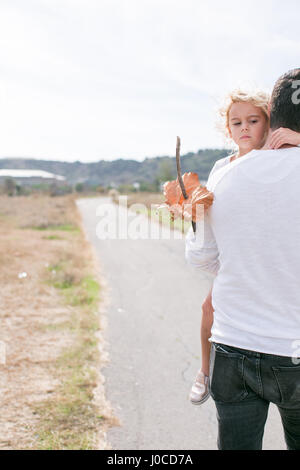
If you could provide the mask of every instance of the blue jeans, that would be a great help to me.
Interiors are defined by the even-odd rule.
[[[242,349],[218,343],[212,343],[211,351],[209,389],[217,409],[218,429],[218,450],[261,450],[265,424],[267,417],[270,402],[276,404],[279,410],[284,430],[284,435],[288,450],[300,450],[300,365],[295,364],[291,357],[279,356]]]

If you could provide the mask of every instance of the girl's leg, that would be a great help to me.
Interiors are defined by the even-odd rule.
[[[210,354],[211,344],[208,340],[211,335],[211,330],[213,322],[213,314],[214,310],[212,305],[212,301],[211,290],[202,306],[201,332],[200,331],[201,338],[202,360],[201,370],[207,377],[209,374],[209,370]]]

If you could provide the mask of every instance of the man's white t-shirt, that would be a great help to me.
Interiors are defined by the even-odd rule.
[[[214,193],[214,201],[203,222],[197,223],[197,230],[204,223],[204,239],[199,243],[191,229],[186,236],[186,258],[191,264],[215,274],[212,296],[214,319],[210,341],[226,344],[255,351],[285,356],[300,356],[300,148],[295,147],[276,150],[254,150],[230,163],[229,157],[216,164],[208,179],[207,188]]]

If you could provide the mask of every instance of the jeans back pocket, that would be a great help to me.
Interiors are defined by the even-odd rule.
[[[276,379],[280,392],[282,400],[282,403],[290,404],[294,404],[299,407],[300,401],[300,366],[282,366],[278,367],[272,366],[272,369]]]
[[[239,353],[228,352],[223,347],[213,343],[211,353],[209,388],[212,398],[216,401],[230,403],[237,402],[243,400],[248,394],[245,384],[244,377],[244,362],[245,356]]]

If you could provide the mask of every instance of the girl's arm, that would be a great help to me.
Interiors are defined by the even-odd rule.
[[[187,233],[185,239],[185,256],[187,263],[197,268],[208,272],[216,276],[219,269],[219,254],[217,244],[206,213],[205,212],[203,220],[197,223],[196,235],[191,228]]]
[[[288,144],[296,146],[300,146],[300,133],[297,132],[287,128],[282,128],[282,127],[273,132],[270,140],[269,147],[271,149],[278,149],[283,145]]]

